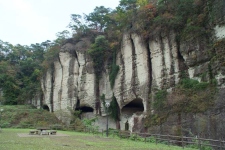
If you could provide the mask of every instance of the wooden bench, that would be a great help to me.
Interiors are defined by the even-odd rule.
[[[40,134],[41,135],[49,135],[49,132],[46,130],[42,130]]]
[[[48,133],[51,135],[56,135],[57,131],[56,130],[52,130]]]
[[[30,135],[38,134],[38,130],[30,130],[29,132],[29,136]]]

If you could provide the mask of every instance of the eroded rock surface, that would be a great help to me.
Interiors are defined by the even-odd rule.
[[[100,95],[105,95],[105,100],[110,101],[113,95],[115,96],[121,112],[120,125],[121,129],[125,129],[125,123],[130,122],[130,131],[139,131],[144,130],[144,125],[140,123],[147,111],[150,111],[148,105],[152,99],[150,99],[150,94],[153,95],[155,91],[162,89],[172,89],[179,81],[182,73],[186,70],[188,77],[201,81],[208,80],[209,66],[211,55],[209,55],[207,47],[207,40],[203,38],[198,38],[185,41],[177,42],[175,33],[171,31],[169,34],[159,35],[146,43],[142,39],[138,34],[124,34],[122,44],[120,50],[118,50],[116,63],[120,68],[116,78],[114,87],[111,88],[109,80],[109,71],[104,63],[105,69],[102,74],[99,87]],[[96,109],[95,76],[93,67],[93,63],[90,57],[87,53],[87,50],[90,45],[90,41],[87,39],[81,39],[80,41],[68,42],[62,46],[59,54],[59,58],[54,62],[53,68],[49,68],[42,80],[43,100],[43,104],[47,105],[50,109],[50,111],[55,112],[63,110],[69,112],[69,109],[80,109],[85,108],[89,114],[96,114]],[[220,68],[215,71],[214,72],[220,87],[224,86],[225,80],[225,75],[223,70]],[[223,38],[224,27],[215,27],[215,40]],[[103,102],[101,102],[101,116],[106,116],[105,112]],[[115,122],[111,119],[110,126],[115,127]],[[206,74],[204,78],[201,75]],[[136,125],[134,121],[138,123]]]

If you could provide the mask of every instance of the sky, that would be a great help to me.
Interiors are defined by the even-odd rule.
[[[60,32],[64,30],[69,30],[68,25],[70,21],[70,14],[78,14],[82,15],[83,13],[88,14],[92,12],[96,6],[104,6],[107,8],[111,8],[113,9],[119,5],[119,0],[0,0],[0,40],[11,43],[11,44],[16,45],[16,44],[27,45],[44,42],[44,41],[49,40],[53,41],[56,37],[56,33]]]

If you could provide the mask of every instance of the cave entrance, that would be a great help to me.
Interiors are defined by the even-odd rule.
[[[131,114],[141,112],[141,114],[144,110],[144,106],[142,100],[143,99],[138,98],[136,99],[135,99],[126,105],[122,108],[122,113],[125,114]]]
[[[79,107],[74,110],[78,111],[82,111],[80,112],[83,113],[94,112],[94,109],[90,107],[86,106],[82,106],[84,107]]]
[[[87,106],[80,106],[80,100],[78,99],[76,104],[75,111],[81,111],[81,113],[95,112],[93,111],[95,110],[91,107]]]
[[[49,107],[47,105],[43,105],[43,109],[49,111],[50,111]]]
[[[123,107],[121,111],[122,113],[123,123],[125,123],[124,125],[124,129],[127,130],[129,130],[130,126],[129,121],[128,122],[129,118],[131,118],[133,114],[137,114],[138,115],[143,113],[144,109],[144,107],[142,99],[138,98],[137,98],[135,99]]]
[[[76,111],[80,111],[79,119],[80,118],[81,119],[86,118],[90,118],[91,115],[92,117],[94,110],[92,107],[85,106],[81,106],[79,107],[78,107],[74,110]]]

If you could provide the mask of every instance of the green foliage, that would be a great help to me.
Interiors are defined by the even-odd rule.
[[[98,31],[102,32],[104,28],[105,28],[107,24],[110,20],[109,13],[110,13],[110,9],[108,8],[103,7],[105,6],[99,6],[101,7],[96,7],[93,12],[88,15],[85,15],[85,18],[88,23],[89,23],[89,27],[93,28],[97,31]]]
[[[80,117],[82,112],[83,111],[79,110],[74,111],[73,109],[69,109],[72,115],[71,118],[70,124],[72,124],[77,125],[79,121],[80,122],[81,122],[80,119]]]
[[[129,138],[130,140],[135,141],[139,141],[144,142],[145,139],[140,136],[136,134],[131,134],[131,136]]]
[[[185,78],[186,79],[182,79],[180,82],[181,87],[182,87],[186,89],[191,89],[195,88],[196,84],[197,86],[199,82],[198,81],[193,79]]]
[[[196,80],[187,78],[185,78],[181,80],[179,84],[179,87],[186,89],[190,89],[196,91],[201,90],[205,90],[208,86],[209,88],[210,83],[206,82],[200,82]]]
[[[94,129],[94,130],[98,129],[98,126],[94,126],[95,121],[99,118],[96,117],[95,118],[87,119],[89,118],[84,118],[82,121],[83,125],[88,128],[90,129]]]
[[[204,112],[208,110],[214,106],[215,101],[215,97],[214,97],[217,91],[216,84],[212,83],[204,82],[198,82],[197,80],[186,78],[180,80],[179,84],[175,87],[171,93],[167,93],[165,90],[161,90],[155,93],[153,105],[154,113],[149,115],[149,119],[147,119],[146,124],[147,126],[152,125],[159,125],[163,123],[167,119],[169,115],[174,114],[172,115],[176,114],[179,116],[183,113],[199,113]],[[178,124],[180,120],[178,118]]]
[[[110,101],[110,105],[109,109],[110,115],[115,121],[119,121],[120,120],[119,116],[120,118],[120,111],[119,106],[116,99],[114,95],[113,95],[111,103]]]
[[[146,2],[148,1],[130,0],[121,1],[119,6],[117,9],[117,20],[121,26],[122,29],[128,29],[128,31],[133,32],[139,33],[145,39],[151,38],[156,35],[160,35],[161,32],[167,33],[167,32],[172,30],[175,31],[179,38],[179,40],[187,40],[195,38],[201,36],[209,36],[211,32],[207,26],[208,25],[213,23],[212,18],[217,18],[214,16],[219,16],[217,12],[223,12],[219,17],[224,19],[224,13],[221,8],[225,5],[224,2],[217,0],[209,0],[205,1],[199,0],[161,0],[156,3],[152,1]],[[154,32],[151,31],[154,30]]]
[[[53,47],[52,45],[44,55],[44,60],[42,64],[43,70],[45,72],[48,70],[46,69],[52,68],[54,64],[54,61],[58,59],[59,55],[60,47],[60,45],[53,45]]]
[[[209,146],[206,145],[211,144],[207,141],[201,141],[202,143],[201,142],[202,146],[201,144],[201,150],[213,150],[213,148]],[[191,144],[186,147],[190,148],[193,148],[198,149],[199,147],[199,141],[196,139],[195,139],[191,141],[195,143],[193,144]]]
[[[120,0],[120,2],[119,7],[124,10],[126,11],[136,9],[137,7],[137,0]]]
[[[152,125],[161,125],[165,120],[166,122],[166,117],[167,119],[169,112],[168,114],[167,96],[168,94],[166,90],[160,90],[156,92],[154,96],[153,108],[155,111],[155,113],[150,115],[149,118],[149,120],[147,124]]]
[[[94,68],[96,76],[97,76],[97,80],[99,80],[104,67],[104,62],[106,55],[106,54],[109,49],[109,45],[108,40],[106,40],[105,36],[99,35],[101,36],[97,36],[95,40],[95,43],[91,45],[91,47],[88,51],[88,55],[89,53],[92,58],[94,63]]]
[[[100,98],[100,99],[103,103],[104,108],[106,103],[105,100],[105,94],[102,94]]]
[[[149,142],[152,143],[156,143],[156,138],[153,136],[152,135],[149,139]]]
[[[157,92],[156,93],[154,97],[154,101],[153,106],[155,109],[161,109],[165,108],[165,107],[167,103],[166,102],[167,94],[168,94],[166,90],[160,90]]]
[[[29,46],[23,46],[19,44],[15,45],[5,42],[1,41],[0,46],[2,51],[0,59],[0,87],[3,92],[3,96],[2,100],[4,99],[3,103],[12,105],[19,104],[23,104],[33,98],[36,93],[40,91],[40,78],[42,74],[41,71],[41,64],[44,58],[44,50],[46,47],[48,42],[47,41],[40,44],[32,44]]]
[[[77,36],[85,35],[88,31],[89,30],[87,26],[87,25],[84,24],[82,20],[82,16],[78,14],[72,14],[71,17],[71,21],[68,26],[74,33],[75,34],[79,35]]]
[[[225,65],[225,50],[224,52],[225,46],[225,38],[221,39],[217,41],[213,44],[213,49],[215,50],[212,55],[213,55],[213,57],[212,62],[219,61],[220,64],[222,64],[220,65],[224,67]]]
[[[81,113],[82,111],[81,110],[77,111],[71,110],[72,114],[73,114],[70,124],[69,128],[76,131],[83,131],[85,127],[86,126],[80,118]],[[85,124],[87,122],[86,120]]]
[[[207,36],[207,32],[206,31],[203,27],[195,25],[196,26],[192,25],[187,25],[182,31],[181,36],[180,36],[182,40],[195,38],[196,37],[201,37],[205,36],[205,37]]]
[[[225,19],[224,14],[225,16],[224,6],[225,8],[225,2],[222,0],[208,0],[208,5],[207,5],[209,12],[210,10],[209,20],[211,23],[218,24],[224,24]]]
[[[114,51],[113,56],[113,60],[110,72],[109,77],[111,88],[115,87],[114,86],[115,80],[117,75],[119,71],[119,67],[120,66],[116,65],[116,51]]]
[[[54,124],[49,127],[53,130],[63,130],[63,126],[60,124]]]
[[[4,105],[0,108],[3,108],[3,112],[1,113],[0,124],[1,127],[23,127],[25,128],[30,127],[47,126],[55,124],[61,124],[61,123],[56,117],[54,114],[44,110],[36,109],[33,108],[29,106],[23,105],[9,106],[11,105]]]
[[[119,71],[119,66],[115,64],[112,64],[112,68],[110,72],[109,78],[111,87],[112,89],[114,86],[115,80],[117,75]]]
[[[61,45],[64,41],[70,37],[70,32],[68,30],[64,30],[61,32],[59,32],[56,34],[57,38],[55,41],[55,42],[57,45]]]

